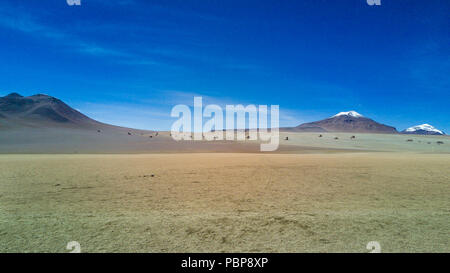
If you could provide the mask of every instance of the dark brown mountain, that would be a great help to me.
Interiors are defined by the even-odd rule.
[[[0,131],[8,131],[4,129],[34,129],[29,134],[34,134],[41,129],[56,129],[60,131],[70,132],[79,135],[81,131],[106,132],[113,134],[117,133],[121,135],[129,133],[133,135],[139,135],[152,132],[152,131],[134,129],[111,125],[99,122],[86,116],[68,105],[59,99],[46,95],[40,94],[24,97],[16,93],[12,93],[4,97],[0,97]]]
[[[60,100],[56,98],[47,95],[39,94],[27,97],[24,97],[16,93],[12,93],[4,97],[0,97],[0,118],[4,124],[11,126],[40,127],[71,127],[84,128],[104,126],[106,125],[92,119],[75,110]]]
[[[319,121],[302,124],[296,127],[288,128],[288,131],[307,132],[343,132],[366,133],[390,133],[388,134],[398,133],[396,128],[375,122],[374,120],[367,118],[354,111],[350,111],[348,112],[342,112],[332,117]]]

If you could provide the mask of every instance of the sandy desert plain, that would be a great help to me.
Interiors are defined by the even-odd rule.
[[[369,134],[324,133],[320,139],[317,133],[281,133],[279,151],[261,154],[258,143],[243,142],[174,142],[166,132],[150,139],[146,132],[115,136],[104,133],[63,131],[55,132],[42,130],[28,134],[21,131],[0,132],[0,252],[68,252],[66,246],[69,241],[79,241],[82,252],[370,252],[366,248],[368,241],[379,241],[383,252],[450,252],[450,138],[446,136],[424,136]]]

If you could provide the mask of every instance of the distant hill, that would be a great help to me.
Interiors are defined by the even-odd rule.
[[[315,122],[305,123],[298,126],[297,127],[285,128],[285,131],[306,132],[343,132],[366,133],[384,133],[393,134],[398,133],[395,127],[390,126],[379,123],[371,119],[365,117],[358,113],[354,111],[347,112],[341,112],[329,118]]]
[[[85,127],[101,127],[106,125],[92,119],[75,110],[60,100],[56,98],[47,95],[39,94],[27,97],[24,97],[16,93],[12,93],[4,97],[0,97],[0,118],[11,126],[49,127]]]
[[[402,131],[401,133],[403,134],[407,134],[426,135],[444,135],[446,134],[442,131],[437,129],[431,125],[427,124],[424,124],[420,125],[414,126]]]
[[[122,130],[120,131],[132,130],[135,132],[141,132],[141,130],[135,130],[102,123],[90,118],[76,110],[60,100],[51,96],[41,94],[25,97],[16,93],[12,93],[4,97],[0,97],[0,129],[5,128],[57,128],[78,129],[101,130]]]

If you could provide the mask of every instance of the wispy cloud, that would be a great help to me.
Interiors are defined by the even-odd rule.
[[[108,57],[110,61],[125,65],[146,66],[164,66],[168,68],[177,68],[192,69],[196,64],[213,65],[224,69],[255,72],[262,72],[264,67],[228,57],[224,59],[207,53],[203,50],[204,42],[196,42],[197,33],[191,30],[179,29],[179,26],[171,21],[157,22],[149,26],[144,27],[132,20],[126,23],[116,24],[112,22],[107,22],[100,24],[88,24],[82,21],[75,22],[71,28],[67,29],[63,26],[52,25],[25,9],[5,3],[0,3],[0,27],[24,33],[39,39],[44,38],[51,42],[63,45],[65,50],[70,50],[75,53],[102,58]],[[208,14],[203,14],[192,11],[184,11],[151,4],[151,12],[166,13],[173,17],[189,18],[204,21],[221,21],[224,19]],[[123,44],[117,47],[107,42],[102,42],[98,39],[92,39],[98,35],[92,35],[93,29],[110,37],[122,32],[137,40],[132,43],[122,40]],[[129,0],[122,0],[113,4],[121,5],[136,9],[144,4]],[[137,47],[136,44],[142,43],[140,36],[157,37],[153,40],[145,41],[145,45]],[[168,47],[166,39],[176,39],[176,47],[173,42]],[[105,1],[97,1],[94,3],[103,5]],[[146,5],[144,11],[149,7]]]
[[[154,48],[145,49],[144,52],[149,55],[158,58],[166,58],[174,60],[180,60],[183,62],[187,61],[197,63],[204,65],[213,65],[225,69],[232,70],[240,72],[248,72],[267,73],[267,68],[261,65],[249,63],[229,56],[225,59],[205,53],[204,50],[189,50],[185,48],[170,48],[152,47]]]
[[[126,59],[130,62],[137,61],[155,64],[158,64],[150,60],[144,60],[127,51],[111,47],[107,45],[92,41],[88,41],[59,29],[52,27],[43,23],[38,19],[25,11],[8,5],[3,7],[0,11],[0,27],[2,27],[21,32],[39,38],[43,37],[47,39],[61,44],[75,52],[82,54],[100,57],[120,57]]]
[[[122,51],[93,44],[89,44],[82,42],[77,43],[77,48],[79,52],[91,55],[98,56],[113,56],[124,57],[128,57],[132,56],[129,53]]]
[[[140,103],[144,103],[150,105],[156,105],[165,106],[167,110],[178,104],[183,104],[192,108],[193,106],[194,97],[202,97],[203,107],[210,104],[215,104],[225,109],[225,105],[236,105],[241,104],[245,106],[252,104],[257,106],[262,104],[257,101],[244,101],[229,97],[205,95],[200,92],[189,92],[177,90],[161,90],[158,94],[151,99],[142,100]],[[285,108],[280,104],[280,111],[279,115],[280,121],[280,126],[285,127],[292,126],[296,126],[302,123],[316,120],[318,119],[327,117],[327,113],[322,113],[315,111],[302,111]]]
[[[82,103],[80,104],[74,104],[79,111],[96,120],[106,123],[131,128],[153,130],[169,130],[173,120],[170,116],[170,108],[152,105],[146,105],[131,103]]]

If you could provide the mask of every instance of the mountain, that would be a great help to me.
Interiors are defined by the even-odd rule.
[[[437,129],[431,125],[427,124],[421,124],[423,125],[419,125],[411,127],[401,132],[401,133],[405,134],[409,134],[428,135],[445,135],[445,133]]]
[[[47,95],[39,94],[27,97],[24,97],[16,93],[12,93],[4,97],[0,97],[0,122],[6,125],[17,127],[70,127],[85,128],[106,126],[106,125],[92,119],[75,110],[60,100],[56,98]]]
[[[302,124],[296,127],[291,128],[287,129],[290,131],[307,132],[343,132],[366,133],[390,133],[388,134],[398,133],[396,128],[375,122],[374,120],[367,118],[360,114],[354,111],[347,112],[341,112],[329,118],[319,121],[307,123]]]

